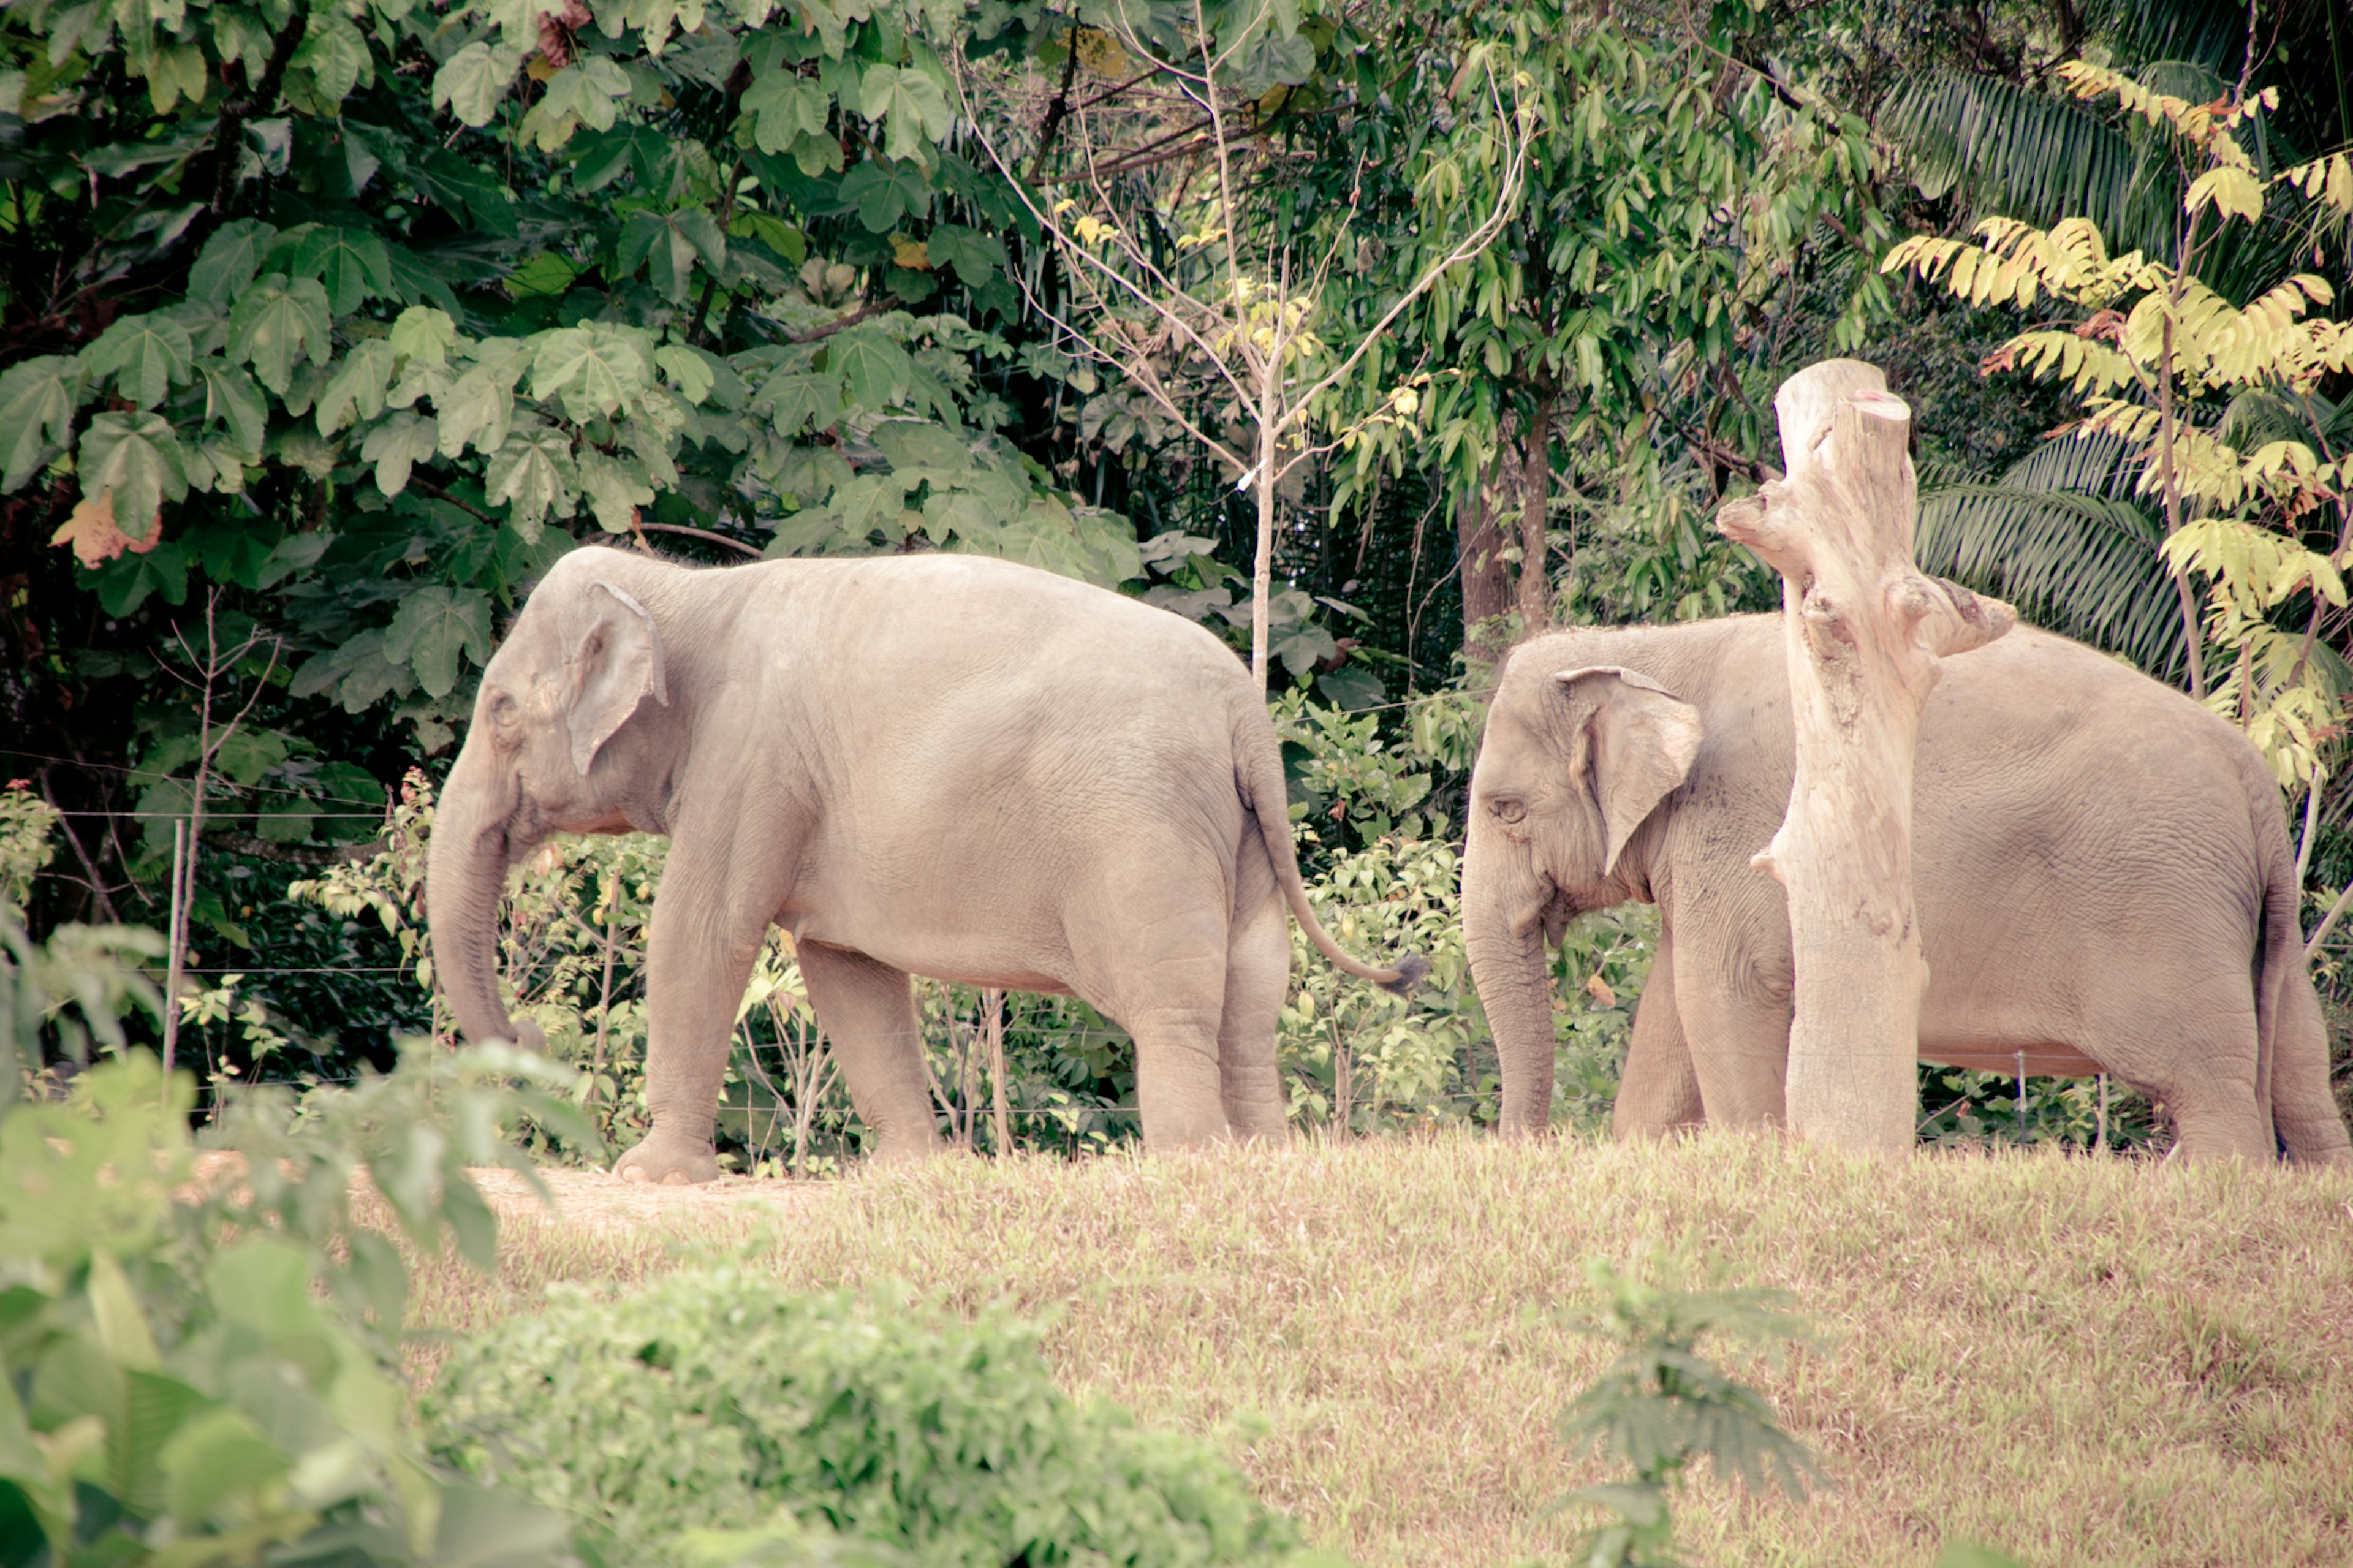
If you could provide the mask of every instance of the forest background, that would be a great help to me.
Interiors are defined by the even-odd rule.
[[[1150,600],[1261,654],[1314,894],[1345,942],[1433,959],[1430,984],[1399,1003],[1301,961],[1279,1043],[1302,1123],[1367,1132],[1492,1116],[1494,1065],[1463,958],[1453,889],[1462,793],[1497,653],[1545,625],[1694,618],[1777,604],[1771,574],[1712,531],[1715,506],[1769,476],[1774,388],[1826,354],[1869,358],[1916,411],[1923,563],[2186,689],[2242,725],[2273,762],[2297,829],[2315,960],[2339,1022],[2353,1000],[2337,922],[2353,891],[2353,793],[2340,778],[2352,621],[2340,575],[2353,535],[2353,37],[2331,3],[1422,5],[585,0],[565,2],[17,0],[0,13],[0,857],[38,935],[119,922],[167,929],[180,1005],[142,1024],[206,1081],[349,1080],[437,1019],[422,936],[421,844],[481,667],[535,574],[577,542],[603,541],[697,562],[951,548],[1022,560]],[[644,928],[661,844],[629,837],[550,846],[515,876],[508,976],[617,1144],[639,1118]],[[1081,1003],[923,986],[942,1122],[960,1142],[1080,1149],[1134,1131],[1124,1039]],[[740,1169],[825,1169],[860,1143],[780,939],[746,996],[722,1131]],[[1580,921],[1559,956],[1560,1121],[1603,1121],[1656,927],[1631,909]],[[1924,1137],[2162,1141],[2162,1111],[2119,1093],[1923,1068]]]

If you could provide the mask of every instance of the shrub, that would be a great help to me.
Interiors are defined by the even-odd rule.
[[[1056,1389],[1038,1352],[1036,1331],[995,1310],[972,1321],[872,1292],[794,1297],[754,1274],[724,1268],[676,1276],[617,1300],[556,1287],[551,1310],[459,1347],[424,1412],[441,1458],[481,1481],[530,1493],[584,1520],[583,1539],[608,1563],[864,1562],[872,1547],[924,1565],[1180,1565],[1295,1562],[1288,1521],[1261,1506],[1230,1464],[1197,1438],[1137,1429],[1114,1407],[1074,1401]]]

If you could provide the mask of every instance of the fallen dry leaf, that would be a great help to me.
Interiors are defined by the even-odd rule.
[[[80,564],[92,570],[127,552],[142,554],[153,551],[161,540],[160,510],[142,539],[132,539],[119,528],[115,520],[111,489],[102,491],[95,500],[84,496],[66,521],[51,538],[52,546],[70,543]]]

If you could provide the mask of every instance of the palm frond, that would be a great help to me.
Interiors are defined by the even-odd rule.
[[[2129,659],[2158,679],[2177,680],[2185,665],[2175,586],[2158,554],[2163,528],[2131,498],[2136,473],[2121,441],[2103,437],[2051,440],[2009,469],[1997,483],[1948,485],[1922,495],[1915,553],[1923,569],[2009,601],[2027,619]]]
[[[1888,110],[1881,127],[1903,148],[1922,194],[1935,200],[1957,190],[1976,216],[2008,215],[2045,226],[2070,214],[2091,217],[2115,251],[2135,247],[2158,254],[2169,247],[2176,178],[2171,163],[2145,155],[2147,142],[2118,130],[2090,106],[2010,81],[1951,70],[1933,72],[1899,94]]]

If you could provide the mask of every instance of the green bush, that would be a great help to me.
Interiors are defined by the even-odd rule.
[[[722,1268],[676,1276],[616,1301],[560,1287],[544,1316],[511,1321],[455,1352],[423,1413],[441,1458],[482,1482],[525,1492],[581,1517],[588,1546],[609,1563],[877,1561],[992,1568],[1063,1564],[1184,1565],[1297,1562],[1287,1521],[1261,1507],[1233,1467],[1197,1438],[1138,1429],[1113,1407],[1073,1401],[1057,1389],[1037,1351],[1036,1331],[994,1310],[973,1321],[873,1293],[791,1297],[755,1274]]]

